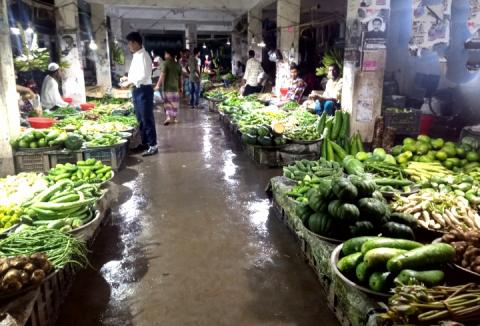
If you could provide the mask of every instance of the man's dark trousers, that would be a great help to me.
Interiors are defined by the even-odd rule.
[[[142,85],[139,87],[135,87],[132,94],[134,107],[139,125],[141,136],[142,144],[144,145],[153,146],[157,145],[157,138],[155,124],[155,120],[153,110],[153,90],[152,85]]]

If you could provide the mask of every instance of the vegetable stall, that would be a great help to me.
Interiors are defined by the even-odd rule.
[[[425,135],[404,138],[400,144],[389,149],[380,147],[368,152],[361,142],[357,144],[357,134],[350,137],[338,137],[327,128],[323,135],[321,158],[314,160],[298,160],[284,167],[283,176],[272,178],[269,186],[273,199],[273,205],[279,216],[295,236],[306,258],[315,271],[327,294],[329,304],[343,325],[379,325],[404,324],[427,325],[449,321],[472,325],[480,319],[478,292],[480,288],[480,229],[479,200],[480,164],[478,143],[468,137],[452,142],[439,138],[433,139]],[[337,116],[345,114],[338,110]]]
[[[91,102],[86,110],[80,111],[70,107],[59,109],[50,114],[49,127],[40,129],[32,128],[24,129],[19,136],[11,141],[11,145],[14,151],[15,164],[16,172],[46,172],[51,167],[59,163],[75,163],[80,160],[93,158],[97,159],[110,166],[115,170],[119,169],[126,155],[127,148],[131,143],[133,148],[138,137],[137,121],[131,103],[121,102],[107,98]]]
[[[14,325],[45,325],[55,319],[59,312],[60,304],[67,294],[77,271],[88,266],[88,250],[106,219],[114,196],[112,190],[114,185],[111,181],[121,164],[112,160],[110,152],[121,146],[125,154],[136,130],[136,119],[129,104],[117,100],[103,99],[98,101],[93,109],[56,119],[52,127],[41,129],[30,128],[23,130],[20,136],[11,142],[17,161],[17,174],[0,179],[0,278],[0,304],[7,319]],[[108,155],[98,156],[99,152],[108,152]],[[34,161],[37,156],[41,161]]]
[[[16,325],[31,324],[43,325],[57,316],[60,305],[53,302],[61,302],[66,295],[77,271],[88,266],[88,249],[99,230],[101,225],[105,223],[113,198],[111,189],[113,185],[110,181],[113,176],[112,168],[94,159],[79,161],[75,164],[58,164],[46,173],[24,172],[0,179],[0,193],[2,199],[0,203],[0,258],[1,268],[0,305],[5,313]]]
[[[321,157],[332,159],[336,156],[342,158],[348,154],[355,154],[363,149],[363,145],[359,135],[349,136],[349,127],[350,117],[348,113],[340,111],[334,117],[318,116],[310,112],[296,103],[290,102],[280,106],[274,105],[266,105],[256,94],[241,98],[236,90],[219,88],[215,88],[204,95],[217,104],[220,121],[241,141],[252,159],[257,163],[274,167],[287,165],[297,160],[308,159],[317,159]]]

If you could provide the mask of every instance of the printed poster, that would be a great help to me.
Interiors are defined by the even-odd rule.
[[[469,0],[470,9],[470,13],[469,17],[467,21],[467,26],[471,36],[465,43],[465,49],[480,50],[480,0]]]
[[[409,46],[410,51],[413,55],[420,56],[423,49],[432,50],[434,46],[441,44],[449,45],[450,33],[451,11],[452,0],[413,0],[413,13],[412,36]]]
[[[365,50],[370,50],[385,49],[388,29],[390,10],[390,0],[355,0],[348,2],[346,46],[345,55],[345,60],[358,63],[361,58],[358,52]]]

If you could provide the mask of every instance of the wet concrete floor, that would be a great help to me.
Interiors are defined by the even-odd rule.
[[[102,229],[94,244],[90,258],[93,267],[79,272],[70,293],[62,307],[57,325],[173,325],[339,325],[326,306],[325,296],[313,272],[303,259],[293,237],[286,228],[274,215],[264,190],[269,178],[281,174],[281,169],[270,169],[256,166],[222,127],[217,116],[204,110],[192,111],[181,109],[179,125],[158,126],[159,155],[145,158],[137,154],[128,158],[127,165],[116,177],[118,198],[112,209],[111,221]],[[163,116],[157,115],[157,123],[163,121]]]

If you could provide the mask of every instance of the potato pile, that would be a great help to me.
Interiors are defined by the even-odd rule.
[[[4,257],[0,258],[0,277],[1,275],[0,293],[9,293],[18,291],[25,287],[40,284],[52,270],[53,266],[44,253],[36,253],[29,256],[24,255],[8,258]]]
[[[472,271],[480,274],[480,231],[472,231],[462,232],[458,230],[455,230],[442,236],[442,242],[449,243],[456,249],[455,263],[463,267]]]

